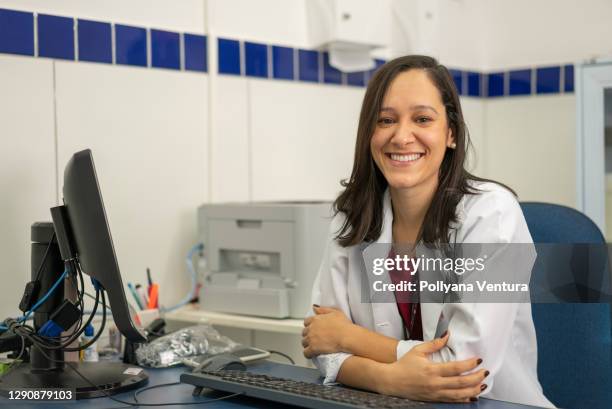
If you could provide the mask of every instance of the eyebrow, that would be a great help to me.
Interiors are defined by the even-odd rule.
[[[438,114],[437,110],[431,106],[427,105],[416,105],[409,108],[414,111],[419,110],[430,110],[437,114]],[[381,112],[395,112],[395,109],[390,107],[382,107],[380,111]]]

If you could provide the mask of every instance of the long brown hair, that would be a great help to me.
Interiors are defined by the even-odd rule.
[[[384,97],[391,83],[399,73],[414,69],[419,69],[425,71],[440,93],[446,112],[447,120],[456,144],[456,149],[447,149],[441,164],[439,174],[439,185],[427,212],[417,240],[422,240],[426,243],[449,242],[449,225],[457,221],[456,207],[464,194],[474,194],[479,191],[469,185],[469,181],[489,181],[470,174],[465,168],[466,156],[471,144],[464,120],[457,91],[448,69],[432,57],[416,55],[411,55],[393,59],[378,69],[368,84],[360,114],[352,173],[349,179],[341,181],[344,190],[334,202],[334,210],[336,214],[341,212],[346,216],[336,238],[343,247],[376,240],[380,236],[383,222],[383,196],[388,183],[371,156],[370,141],[375,129]]]

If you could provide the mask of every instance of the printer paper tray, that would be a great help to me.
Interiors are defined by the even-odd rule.
[[[289,295],[287,289],[272,289],[268,288],[250,289],[239,288],[227,286],[211,285],[205,285],[200,292],[200,302],[201,308],[205,310],[249,315],[276,318],[285,318],[289,317]]]

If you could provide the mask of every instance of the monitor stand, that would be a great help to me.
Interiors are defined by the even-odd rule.
[[[29,363],[23,363],[12,369],[0,379],[0,395],[7,397],[11,391],[33,389],[45,390],[52,389],[70,390],[75,394],[72,398],[81,399],[107,396],[120,393],[143,386],[148,381],[148,377],[143,369],[133,365],[129,365],[118,362],[72,362],[68,363],[92,383],[86,381],[67,365],[62,369],[37,372]]]
[[[120,393],[143,386],[148,380],[148,376],[142,368],[120,362],[72,362],[64,363],[64,352],[56,350],[45,350],[44,354],[37,348],[32,346],[30,352],[30,363],[20,363],[0,378],[0,396],[8,396],[11,391],[30,389],[64,389],[73,391],[76,399],[99,397]],[[47,247],[51,241],[40,277],[40,294],[45,294],[57,279],[64,269],[58,244],[53,234],[53,223],[34,223],[31,230],[32,238],[31,275],[34,280]],[[34,328],[37,329],[48,320],[49,315],[63,302],[65,295],[63,286],[58,286],[51,297],[40,306],[34,314]],[[79,375],[73,368],[83,375]]]

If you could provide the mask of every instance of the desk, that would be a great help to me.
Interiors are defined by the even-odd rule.
[[[281,364],[268,361],[261,361],[249,366],[249,371],[310,382],[319,382],[319,372],[314,369]],[[54,408],[69,407],[74,407],[94,409],[111,408],[128,408],[128,406],[117,403],[108,398],[100,398],[49,404],[51,403],[45,402],[40,403],[24,402],[16,403],[5,398],[0,398],[0,406],[11,404],[11,407],[40,409],[48,407]],[[139,401],[145,403],[182,402],[196,402],[205,399],[201,397],[195,398],[191,396],[193,386],[184,384],[154,389],[139,395]],[[208,409],[251,408],[284,408],[288,406],[245,397],[236,397],[228,400],[210,403],[204,406],[192,405],[186,405],[162,406],[162,408],[204,408]],[[480,399],[477,403],[469,404],[433,404],[441,409],[535,409],[535,407],[521,405],[486,399]],[[147,369],[150,378],[148,386],[166,383],[177,382],[181,373],[185,371],[184,367],[166,369]],[[114,396],[121,400],[132,401],[133,391]]]
[[[290,356],[298,365],[309,366],[311,361],[305,359],[302,352],[301,340],[303,328],[303,319],[279,319],[249,316],[201,310],[198,305],[188,305],[172,312],[166,313],[164,317],[169,324],[178,323],[183,326],[204,323],[212,324],[219,332],[244,345],[249,345],[267,350],[274,350],[282,352]]]
[[[301,335],[303,328],[303,319],[280,319],[256,317],[237,314],[222,313],[202,310],[195,305],[188,305],[175,311],[166,314],[164,318],[168,320],[173,320],[187,322],[196,324],[201,323],[208,323],[214,326],[220,326],[250,330],[264,331],[288,334]]]

